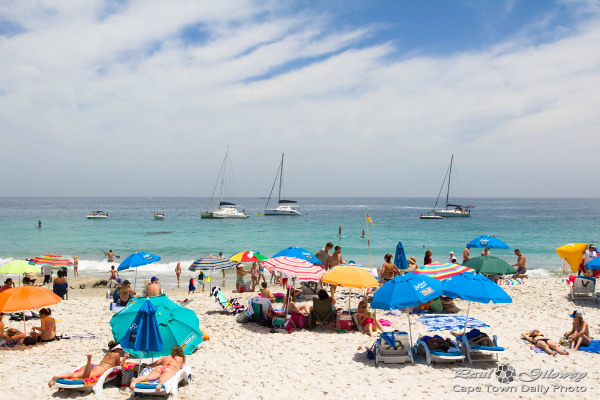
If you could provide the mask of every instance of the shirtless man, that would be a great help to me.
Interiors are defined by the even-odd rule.
[[[151,279],[151,283],[147,285],[146,291],[146,295],[149,297],[153,297],[158,296],[160,295],[161,287],[158,282],[160,280],[156,277],[152,277]]]
[[[518,257],[517,262],[517,263],[512,265],[512,267],[516,267],[517,268],[517,272],[513,277],[514,279],[519,278],[528,278],[528,275],[526,273],[526,257],[521,253],[519,249],[515,249],[514,254]]]
[[[463,251],[463,258],[462,263],[464,266],[464,263],[470,259],[470,252],[468,247],[465,247]]]
[[[383,284],[390,280],[394,278],[395,275],[400,274],[400,272],[396,265],[391,262],[392,255],[388,253],[384,257],[385,262],[381,268],[381,274],[382,280],[381,284]]]
[[[328,258],[325,266],[325,270],[328,270],[342,263],[341,246],[335,246],[334,251]],[[331,285],[331,298],[335,298],[334,297],[335,290],[337,286],[335,285]]]
[[[51,388],[58,379],[87,379],[93,376],[97,376],[102,374],[107,370],[116,366],[123,366],[128,358],[129,354],[125,354],[122,360],[121,359],[122,348],[118,342],[111,341],[108,343],[109,351],[104,356],[102,362],[98,365],[92,366],[91,362],[92,354],[86,354],[87,362],[84,368],[72,373],[66,373],[61,375],[55,376],[48,382],[48,386]]]
[[[110,252],[104,252],[105,256],[108,256],[108,260],[106,260],[110,263],[114,262],[114,255],[112,249],[108,251]]]

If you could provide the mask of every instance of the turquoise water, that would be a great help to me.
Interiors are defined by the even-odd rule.
[[[540,275],[560,268],[561,262],[554,250],[557,246],[574,242],[600,243],[600,199],[462,199],[463,203],[476,205],[470,218],[448,218],[441,220],[419,220],[419,213],[430,211],[435,199],[429,198],[299,198],[304,215],[299,217],[261,216],[266,200],[255,198],[237,199],[251,217],[245,220],[212,220],[200,218],[200,211],[208,205],[207,198],[0,198],[0,264],[19,258],[29,258],[46,253],[79,257],[81,270],[94,275],[104,275],[109,267],[100,249],[111,249],[123,259],[132,252],[147,251],[162,257],[162,261],[143,270],[143,276],[155,273],[171,274],[177,261],[185,267],[202,255],[222,252],[227,256],[246,250],[258,251],[269,256],[286,247],[299,246],[315,252],[328,241],[341,246],[343,258],[367,265],[381,266],[385,252],[394,254],[397,241],[402,240],[408,256],[414,255],[421,265],[425,249],[432,249],[434,261],[447,262],[449,251],[455,251],[460,262],[462,250],[467,242],[482,234],[494,234],[511,246],[511,250],[497,250],[491,252],[513,264],[517,261],[512,250],[517,247],[526,255],[529,269]],[[366,229],[365,212],[369,213],[376,226],[368,226],[371,246],[372,262],[369,257],[367,239],[360,236],[361,229]],[[110,212],[109,220],[89,220],[84,217],[92,210],[102,210]],[[153,211],[166,211],[166,220],[154,220]],[[42,219],[43,229],[37,229],[37,219]],[[337,236],[340,224],[343,228],[342,237]]]

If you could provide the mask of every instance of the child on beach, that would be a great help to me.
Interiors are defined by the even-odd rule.
[[[194,276],[192,275],[189,281],[188,294],[189,295],[191,293],[195,293],[196,287],[194,285]]]
[[[116,271],[114,264],[109,271],[107,272],[111,274],[111,275],[108,281],[110,283],[111,280],[113,280],[117,281],[117,279],[119,275],[117,269]]]
[[[358,322],[363,328],[363,332],[367,333],[371,337],[373,337],[373,328],[380,330],[381,332],[385,332],[382,326],[375,318],[371,317],[371,314],[367,311],[368,305],[366,301],[363,300],[359,302],[357,314]]]
[[[268,289],[267,284],[266,282],[262,282],[261,287],[262,285],[262,289],[260,290],[261,298],[272,299],[270,298],[274,296],[271,295],[270,289]]]
[[[254,291],[259,282],[259,273],[258,269],[257,262],[254,262],[252,266],[250,271],[251,275],[252,283],[252,291]]]
[[[198,281],[199,286],[201,283],[202,287],[202,291],[204,292],[205,289],[204,274],[201,270],[198,276]]]

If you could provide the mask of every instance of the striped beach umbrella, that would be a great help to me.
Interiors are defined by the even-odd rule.
[[[229,258],[230,261],[237,262],[237,263],[242,262],[242,263],[249,262],[257,262],[266,260],[269,257],[264,256],[258,252],[252,252],[244,251],[246,252],[241,252],[234,255]]]
[[[325,272],[320,266],[317,266],[310,262],[305,260],[293,257],[283,257],[275,257],[261,262],[261,266],[266,267],[270,272],[278,271],[296,278],[301,281],[319,281]]]
[[[211,271],[222,270],[234,267],[235,263],[223,257],[212,255],[207,255],[197,259],[187,270],[194,271]]]
[[[414,273],[418,275],[424,275],[440,280],[442,280],[452,276],[458,275],[466,272],[471,273],[476,272],[472,269],[462,265],[450,263],[432,263],[430,264],[424,265],[416,269]]]
[[[62,256],[51,254],[42,255],[34,258],[30,260],[30,264],[33,264],[41,266],[46,266],[54,268],[74,267],[73,262],[67,258]]]

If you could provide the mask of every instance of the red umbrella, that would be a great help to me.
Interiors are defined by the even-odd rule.
[[[279,271],[296,278],[301,281],[319,281],[325,272],[321,267],[313,264],[305,260],[293,257],[276,257],[261,262],[261,265],[266,267],[270,271]]]

